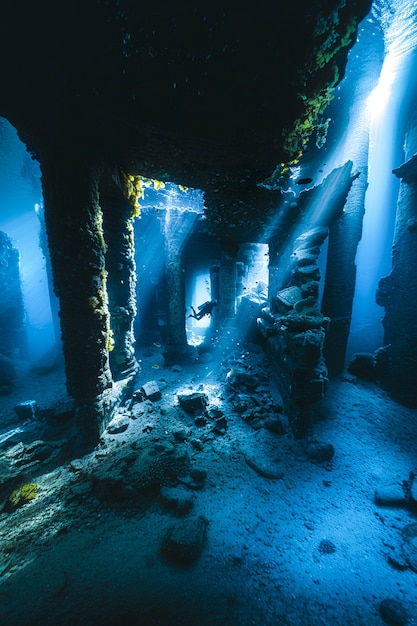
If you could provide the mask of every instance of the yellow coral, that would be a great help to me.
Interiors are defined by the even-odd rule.
[[[24,504],[35,498],[37,494],[39,487],[36,483],[26,483],[17,489],[13,491],[9,497],[9,501],[15,508]]]

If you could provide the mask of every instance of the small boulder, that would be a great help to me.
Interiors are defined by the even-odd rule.
[[[394,626],[403,626],[407,624],[409,620],[409,616],[408,613],[401,602],[395,600],[390,598],[386,598],[380,602],[379,608],[381,616],[385,622]]]
[[[107,428],[107,432],[112,435],[116,434],[120,434],[126,431],[129,426],[130,420],[125,416],[120,417],[116,417],[108,424]]]
[[[208,396],[203,392],[191,392],[193,393],[180,394],[182,393],[176,394],[180,405],[183,410],[189,413],[193,413],[200,410],[205,409],[209,402]]]
[[[375,366],[376,364],[374,355],[371,353],[357,353],[352,356],[352,358],[347,368],[349,373],[361,379],[366,380],[375,380]]]
[[[392,484],[379,488],[375,490],[375,503],[380,506],[395,507],[400,507],[405,506],[406,502],[405,494],[403,488],[400,484],[396,483],[392,483]]]
[[[16,413],[18,418],[24,421],[27,420],[33,419],[36,417],[37,407],[37,403],[33,400],[29,400],[15,405],[14,409]]]
[[[334,448],[332,444],[316,443],[312,443],[306,448],[307,456],[310,461],[319,463],[322,462],[327,462],[333,459],[334,453]]]
[[[157,401],[157,400],[161,399],[162,394],[157,382],[155,381],[149,381],[142,386],[142,391],[145,398],[153,402]]]
[[[161,550],[162,554],[169,560],[182,565],[189,565],[198,560],[205,543],[208,522],[203,516],[187,518],[178,522],[169,528],[162,541]]]
[[[175,512],[179,516],[183,516],[189,512],[193,505],[194,499],[192,493],[181,487],[161,487],[160,494],[161,501],[164,507]]]

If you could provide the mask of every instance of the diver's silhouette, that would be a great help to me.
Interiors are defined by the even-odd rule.
[[[192,305],[191,308],[193,312],[186,317],[188,318],[192,317],[197,320],[201,320],[205,315],[211,316],[213,308],[217,305],[217,301],[216,300],[212,301],[207,301],[198,307],[198,311],[197,313]]]

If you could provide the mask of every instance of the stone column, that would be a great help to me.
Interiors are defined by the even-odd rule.
[[[107,180],[100,187],[100,203],[103,210],[104,234],[107,246],[106,257],[108,304],[110,319],[111,335],[109,345],[111,370],[114,378],[125,375],[135,367],[133,322],[136,314],[136,276],[135,253],[133,224],[135,209],[129,201],[125,199],[116,185],[111,186],[111,181]]]
[[[217,260],[210,260],[210,287],[211,299],[219,302],[220,298],[220,283],[219,278],[220,262]],[[213,310],[211,316],[210,332],[212,337],[216,336],[218,332],[219,328],[219,308],[217,305]]]
[[[401,179],[397,208],[394,237],[392,270],[389,276],[380,280],[376,302],[385,308],[385,316],[383,320],[384,331],[384,343],[387,347],[388,356],[387,365],[383,380],[385,386],[396,400],[410,407],[417,407],[417,238],[417,118],[415,118],[406,136],[405,149],[406,162],[393,172]]]
[[[103,391],[112,386],[112,378],[109,366],[110,327],[107,300],[105,263],[105,244],[102,227],[102,218],[98,193],[98,172],[82,161],[80,155],[71,154],[69,147],[66,153],[58,154],[42,163],[42,181],[45,204],[45,220],[49,244],[55,292],[60,302],[60,321],[68,391],[78,405],[94,402]],[[100,428],[97,424],[91,424],[93,439]]]
[[[361,175],[354,180],[347,199],[345,207],[338,220],[334,221],[330,227],[326,269],[322,302],[322,312],[324,316],[329,317],[331,321],[327,331],[324,353],[329,373],[334,374],[340,373],[344,369],[347,344],[349,335],[356,281],[356,271],[355,258],[362,231],[365,195],[367,186],[367,166],[362,162]],[[367,156],[366,134],[361,144],[364,154],[361,159]]]
[[[222,251],[219,268],[219,290],[218,313],[220,324],[234,318],[236,311],[236,272],[237,250],[230,248],[227,250]]]
[[[181,360],[189,354],[186,333],[185,321],[186,317],[186,306],[185,269],[183,255],[184,238],[181,226],[182,222],[180,212],[170,208],[166,215],[165,226],[165,249],[167,296],[168,300],[167,307],[167,341],[165,355],[166,364]]]

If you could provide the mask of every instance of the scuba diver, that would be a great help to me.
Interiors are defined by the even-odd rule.
[[[187,319],[191,317],[197,320],[201,320],[205,315],[211,316],[213,309],[217,304],[216,300],[211,301],[207,301],[198,307],[198,311],[197,313],[192,305],[191,308],[193,312],[187,316]]]

